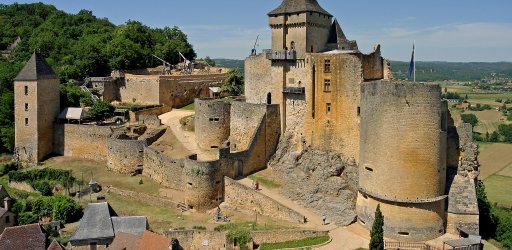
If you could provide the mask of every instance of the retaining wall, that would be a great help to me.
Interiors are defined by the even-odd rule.
[[[183,170],[184,164],[183,159],[176,160],[167,157],[163,154],[147,146],[144,150],[144,165],[143,176],[147,176],[160,184],[177,190],[184,190],[185,183],[183,177]]]
[[[112,133],[112,128],[105,126],[86,125],[68,124],[55,124],[56,130],[54,134],[54,150],[56,154],[95,160],[106,160],[108,153],[107,140]]]
[[[250,233],[254,243],[260,245],[263,243],[278,243],[282,242],[299,240],[308,238],[324,236],[328,235],[329,231],[302,230],[278,230],[274,231],[253,231]]]

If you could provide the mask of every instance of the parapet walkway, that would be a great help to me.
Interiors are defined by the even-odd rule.
[[[282,195],[276,190],[260,186],[260,192],[285,206],[300,213],[306,217],[308,222],[301,227],[315,230],[328,231],[332,239],[331,243],[315,249],[322,250],[353,250],[360,247],[364,248],[368,248],[369,242],[369,232],[357,223],[355,223],[347,227],[339,227],[334,224],[329,224],[329,220],[327,217],[327,225],[322,225],[322,220],[321,216],[302,206]],[[252,185],[252,180],[246,178],[238,181],[238,182],[249,187]]]

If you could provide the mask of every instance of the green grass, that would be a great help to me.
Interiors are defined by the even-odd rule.
[[[188,105],[181,108],[180,109],[186,110],[190,110],[194,111],[195,109],[195,103],[192,103]]]
[[[512,187],[512,177],[503,176],[495,174],[486,178],[484,181],[486,188],[487,195],[490,201],[494,203],[495,202],[499,204],[508,205],[512,205],[512,192],[510,192],[510,187]]]
[[[321,237],[316,237],[308,238],[300,240],[283,242],[277,243],[264,243],[260,246],[259,250],[269,250],[278,249],[289,248],[304,247],[318,245],[326,242],[329,241],[330,237],[328,236],[319,236]]]
[[[255,181],[258,181],[260,184],[261,185],[268,188],[278,188],[282,186],[280,184],[273,181],[257,175],[249,175],[248,178]]]
[[[512,164],[510,164],[497,173],[499,175],[508,177],[512,177]]]

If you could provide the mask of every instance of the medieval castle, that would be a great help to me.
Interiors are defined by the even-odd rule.
[[[335,153],[358,164],[358,191],[354,204],[358,222],[371,229],[375,209],[379,203],[385,216],[384,231],[386,237],[403,241],[423,241],[435,238],[445,233],[463,231],[469,234],[478,234],[478,208],[476,199],[475,182],[478,175],[477,148],[472,139],[472,127],[467,124],[455,124],[449,113],[446,102],[441,99],[441,87],[435,84],[393,81],[389,62],[381,56],[380,45],[376,45],[370,54],[361,53],[356,42],[346,38],[337,20],[314,0],[284,0],[280,6],[268,13],[269,23],[272,33],[272,48],[259,54],[254,53],[245,60],[245,96],[231,99],[212,99],[201,93],[203,88],[219,82],[220,76],[205,75],[200,82],[192,76],[158,76],[128,75],[115,79],[100,80],[104,86],[103,100],[145,104],[163,104],[170,108],[186,103],[195,96],[195,132],[200,152],[214,153],[217,157],[207,157],[199,153],[185,156],[166,154],[152,146],[168,129],[155,118],[156,111],[138,118],[144,124],[137,127],[112,128],[101,126],[63,123],[56,119],[61,111],[59,100],[59,82],[53,71],[39,54],[35,53],[15,80],[16,152],[20,161],[36,163],[52,153],[107,161],[107,167],[121,173],[128,173],[141,168],[143,175],[148,176],[165,186],[184,191],[186,205],[199,211],[215,208],[224,201],[226,178],[239,179],[264,169],[282,144],[288,144],[296,153],[309,148]]]

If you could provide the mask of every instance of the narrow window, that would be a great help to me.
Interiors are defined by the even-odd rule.
[[[311,47],[311,52],[314,52],[314,48],[312,44]]]
[[[324,62],[324,72],[326,73],[330,73],[331,71],[331,60],[329,59],[325,59]]]
[[[331,92],[331,80],[329,79],[325,79],[324,82],[324,92]]]
[[[192,183],[188,182],[188,186],[192,186]]]
[[[326,106],[327,113],[330,113],[331,111],[331,103],[327,103]]]
[[[9,223],[10,221],[10,216],[6,216],[5,219],[5,223]]]
[[[269,106],[272,102],[272,98],[271,93],[268,93],[267,96],[267,104],[269,104]]]
[[[25,126],[28,126],[29,124],[29,122],[28,118],[25,118]]]
[[[365,170],[372,172],[373,172],[373,169],[368,167],[365,167]]]
[[[24,94],[27,95],[28,95],[28,86],[24,86]]]
[[[361,110],[361,109],[359,106],[357,109],[357,115],[360,116]]]
[[[25,111],[28,111],[29,107],[28,109],[29,106],[28,103],[25,103]]]
[[[398,232],[399,235],[404,236],[409,236],[409,233],[407,232]]]

